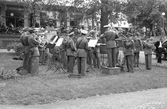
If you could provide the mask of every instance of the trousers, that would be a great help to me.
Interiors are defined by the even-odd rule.
[[[126,58],[126,63],[128,72],[132,72],[133,73],[134,72],[133,65],[133,55],[128,55],[124,58]]]
[[[95,68],[100,68],[100,59],[98,53],[99,52],[92,52],[93,64]]]
[[[28,62],[29,58],[29,54],[27,53],[28,54],[24,54],[23,63],[23,68],[26,70],[28,70],[28,66],[29,66]]]
[[[134,55],[134,67],[139,67],[139,52],[135,52]]]
[[[86,57],[78,57],[77,59],[78,69],[78,73],[82,75],[84,75],[86,71]]]
[[[41,52],[40,50],[40,56],[39,60],[42,65],[44,65],[46,61],[46,53],[43,49]]]
[[[33,76],[38,74],[39,72],[39,57],[38,56],[34,56],[30,58],[30,74]]]
[[[116,48],[107,48],[107,51],[108,63],[109,64],[108,67],[116,67]]]
[[[67,56],[67,72],[72,73],[73,73],[75,62],[75,56]]]
[[[152,55],[150,54],[145,54],[145,62],[146,68],[147,70],[151,69],[152,63]]]
[[[157,63],[162,63],[162,48],[158,48],[157,55]]]

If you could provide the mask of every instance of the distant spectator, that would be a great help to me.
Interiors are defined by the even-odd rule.
[[[9,25],[10,28],[14,28],[14,26],[11,22]]]
[[[6,31],[6,28],[4,22],[1,26],[1,31],[4,32]]]
[[[35,23],[35,28],[39,28],[40,26],[38,22]]]

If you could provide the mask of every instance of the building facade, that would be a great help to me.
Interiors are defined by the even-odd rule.
[[[52,20],[53,25],[56,27],[64,26],[64,27],[68,28],[71,26],[78,26],[79,22],[79,19],[77,18],[81,18],[83,16],[82,13],[77,13],[73,14],[75,13],[69,10],[72,8],[60,6],[48,6],[46,4],[45,9],[40,10],[42,8],[37,5],[35,5],[33,9],[35,9],[31,13],[26,11],[26,8],[24,3],[20,3],[12,1],[1,0],[0,3],[0,25],[4,24],[4,25],[8,27],[11,23],[14,27],[29,27],[34,26],[35,23],[37,23],[42,26],[46,26],[48,23],[48,22]],[[50,8],[52,7],[52,9]]]

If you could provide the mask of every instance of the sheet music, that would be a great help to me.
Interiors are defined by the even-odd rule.
[[[54,44],[54,43],[58,38],[58,36],[56,36],[53,41],[49,42],[52,44]]]
[[[95,47],[98,41],[97,39],[90,39],[88,43],[88,47]]]
[[[47,41],[49,42],[53,36],[57,36],[57,32],[56,31],[52,31],[49,33],[47,33]]]
[[[63,38],[59,38],[58,42],[57,40],[56,46],[61,46],[62,42],[63,42]]]

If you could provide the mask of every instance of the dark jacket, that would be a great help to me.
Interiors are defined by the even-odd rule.
[[[113,30],[109,30],[105,32],[100,38],[100,39],[105,38],[106,40],[106,48],[115,48],[116,47],[116,43],[115,39],[119,38],[118,37],[118,36]]]
[[[32,36],[30,36],[28,41],[30,46],[30,52],[31,56],[40,56],[38,47],[39,43],[39,41],[35,38]]]
[[[77,54],[77,57],[87,57],[87,51],[89,50],[88,45],[88,40],[84,37],[83,36],[78,38],[76,44],[77,52],[76,56]]]
[[[66,50],[67,56],[75,56],[76,47],[75,46],[74,42],[72,38],[69,38],[69,39],[66,44]]]
[[[125,56],[130,55],[134,55],[134,41],[132,40],[128,40],[130,41],[125,41],[124,44],[125,52],[124,50]]]

